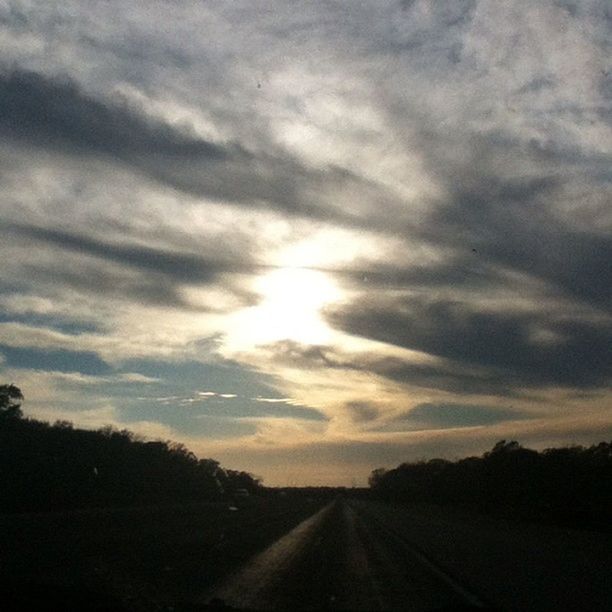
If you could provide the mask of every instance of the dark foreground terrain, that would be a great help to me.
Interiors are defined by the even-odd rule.
[[[296,609],[428,610],[467,610],[476,609],[522,611],[612,610],[612,584],[609,578],[612,565],[612,536],[457,515],[432,508],[409,508],[369,501],[340,499],[325,508],[265,551],[215,589],[207,592],[201,600],[210,602],[215,597],[236,608]]]
[[[0,515],[0,611],[10,604],[19,609],[31,603],[37,609],[57,609],[51,604],[60,603],[60,609],[96,609],[161,610],[177,603],[194,599],[196,595],[321,508],[327,501],[322,499],[270,496],[243,500],[238,502],[200,503],[112,509],[90,509],[66,512],[14,514]]]
[[[483,518],[424,506],[403,507],[386,503],[340,497],[334,500],[278,496],[244,501],[236,510],[225,504],[198,504],[157,508],[1,517],[0,526],[3,546],[0,555],[7,593],[16,601],[29,597],[45,610],[52,599],[63,600],[64,609],[94,608],[146,610],[203,610],[224,605],[236,609],[402,609],[419,611],[488,609],[517,611],[612,610],[612,535]]]

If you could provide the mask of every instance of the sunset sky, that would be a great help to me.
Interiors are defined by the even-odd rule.
[[[372,469],[414,459],[479,454],[504,437],[537,449],[560,444],[588,444],[612,438],[612,11],[608,0],[429,0],[320,2],[225,0],[6,2],[0,2],[0,379],[23,389],[25,416],[95,428],[110,424],[151,437],[181,441],[200,456],[260,475],[268,485],[364,484]]]

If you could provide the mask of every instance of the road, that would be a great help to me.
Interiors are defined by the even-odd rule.
[[[462,516],[429,509],[412,509],[369,501],[338,499],[301,523],[200,597],[200,603],[218,602],[237,609],[325,609],[442,611],[484,609],[517,611],[612,610],[612,539],[608,536]]]

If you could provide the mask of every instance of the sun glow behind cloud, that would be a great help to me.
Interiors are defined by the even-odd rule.
[[[329,341],[333,332],[322,318],[321,311],[323,307],[342,298],[341,291],[328,275],[323,272],[311,269],[286,267],[274,270],[257,278],[254,282],[254,288],[262,296],[262,300],[258,305],[244,309],[231,316],[225,343],[225,347],[232,351],[243,351],[252,349],[257,346],[283,340],[291,340],[306,344],[323,344]]]

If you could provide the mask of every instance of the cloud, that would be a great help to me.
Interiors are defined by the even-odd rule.
[[[22,249],[28,242],[48,244],[54,249],[87,257],[79,260],[79,266],[66,266],[67,261],[41,257],[42,261],[27,263],[24,267],[29,277],[44,282],[52,279],[57,285],[74,287],[82,291],[158,305],[184,309],[208,310],[223,309],[223,301],[207,303],[201,301],[195,304],[187,298],[182,288],[186,285],[218,286],[235,298],[229,302],[233,308],[238,303],[252,304],[256,299],[255,295],[243,288],[237,280],[230,278],[232,274],[254,274],[258,268],[243,250],[242,259],[227,260],[210,258],[179,250],[103,240],[89,235],[30,225],[13,223],[5,225],[2,232],[13,240],[19,238]]]
[[[189,194],[250,207],[270,208],[300,216],[307,216],[350,223],[361,223],[358,215],[333,207],[334,194],[344,190],[359,190],[378,199],[385,197],[383,188],[344,168],[331,166],[319,170],[308,167],[285,151],[276,155],[273,145],[254,154],[237,144],[218,144],[203,139],[190,132],[149,116],[143,111],[111,99],[103,100],[86,93],[70,77],[57,77],[16,69],[11,72],[0,73],[0,105],[4,108],[0,123],[0,134],[16,143],[59,152],[74,157],[87,156],[105,161],[115,161],[161,183]],[[311,194],[316,185],[325,186],[320,191],[320,202],[312,199]]]
[[[272,398],[258,397],[253,399],[258,402],[269,403],[284,403],[289,404],[293,401],[289,398]]]
[[[507,179],[497,176],[487,176],[486,166],[476,177],[471,170],[464,176],[449,176],[451,193],[448,200],[435,206],[427,226],[422,227],[422,235],[439,245],[465,252],[473,249],[485,266],[495,265],[543,280],[560,293],[608,311],[612,296],[612,274],[608,262],[612,256],[612,239],[597,228],[579,230],[558,219],[552,211],[548,211],[547,201],[564,197],[561,179],[543,177],[532,179]],[[494,146],[487,146],[492,157],[498,154]],[[468,187],[460,188],[466,181],[475,183]],[[522,155],[526,162],[531,155]],[[603,283],[593,281],[599,278]],[[531,213],[535,208],[537,215]]]
[[[43,327],[59,332],[76,335],[80,333],[95,332],[101,331],[99,327],[92,322],[87,322],[65,313],[55,313],[56,307],[51,307],[45,312],[46,306],[45,299],[38,299],[18,293],[14,293],[10,295],[0,295],[0,306],[4,311],[0,316],[0,323],[12,322],[32,325],[36,327]]]
[[[142,374],[130,372],[119,374],[119,379],[126,382],[144,384],[155,383],[160,382],[160,379],[154,377],[146,376]]]
[[[471,290],[503,286],[507,281],[502,271],[485,262],[471,252],[460,253],[456,252],[441,261],[425,264],[416,262],[411,265],[400,262],[356,262],[347,266],[341,270],[333,270],[339,279],[347,281],[354,287],[376,290],[386,289],[393,290],[411,288],[444,288],[451,285],[458,290],[462,289]]]
[[[151,272],[169,277],[180,282],[209,284],[218,278],[223,272],[253,270],[244,265],[206,259],[197,255],[156,248],[107,242],[84,235],[79,235],[59,230],[41,227],[12,225],[6,231],[29,238],[54,245],[63,249],[89,255],[147,272]]]
[[[507,374],[495,369],[480,368],[443,359],[437,359],[432,362],[415,362],[405,358],[389,357],[381,358],[371,354],[363,356],[355,356],[353,366],[360,370],[373,373],[410,388],[411,387],[450,392],[459,395],[483,395],[509,397],[525,394],[523,382],[510,379]]]
[[[377,376],[398,383],[406,388],[419,388],[446,391],[462,395],[477,394],[510,396],[520,393],[520,389],[513,389],[512,381],[507,379],[501,372],[462,364],[439,358],[423,360],[394,355],[383,355],[373,350],[346,351],[334,346],[304,345],[290,341],[282,341],[260,348],[261,355],[282,366],[313,371],[343,370]]]
[[[552,385],[575,387],[605,387],[612,377],[612,364],[609,358],[609,347],[612,340],[612,325],[605,320],[593,322],[545,316],[545,314],[504,311],[488,311],[473,305],[455,301],[418,298],[376,299],[367,304],[355,303],[327,314],[331,323],[346,332],[435,356],[464,367],[482,368],[491,375],[510,386],[534,387]]]
[[[490,338],[484,333],[477,342],[481,327],[477,324],[474,339],[460,330],[429,326],[426,337],[431,344],[419,345],[406,339],[409,330],[407,322],[391,308],[388,315],[392,322],[388,327],[384,319],[373,314],[362,329],[343,327],[350,333],[359,333],[368,338],[389,343],[401,349],[411,349],[417,352],[411,356],[386,354],[370,350],[348,351],[332,346],[310,346],[288,341],[284,341],[261,347],[261,356],[281,366],[316,371],[344,370],[378,376],[404,386],[407,390],[417,388],[449,392],[462,396],[473,395],[508,397],[530,397],[549,388],[560,387],[587,389],[606,389],[611,376],[610,363],[607,357],[605,329],[601,331],[598,326],[584,327],[579,324],[560,323],[555,332],[561,336],[552,335],[547,327],[542,330],[527,325],[517,331],[509,324],[505,330],[502,325]],[[450,320],[445,323],[451,327],[454,321]],[[499,342],[508,344],[500,348]],[[515,354],[512,349],[523,352]],[[434,347],[446,347],[439,350]]]
[[[230,399],[234,399],[238,397],[238,395],[234,393],[220,393],[209,391],[198,391],[196,394],[198,400],[200,399],[204,400],[209,398]],[[194,397],[194,399],[190,401],[197,401]]]
[[[144,163],[144,158],[154,155],[182,160],[195,158],[211,162],[223,159],[227,154],[222,148],[143,115],[124,105],[98,100],[84,93],[72,79],[66,77],[53,79],[41,74],[16,69],[11,72],[0,74],[0,104],[4,110],[0,119],[0,132],[6,137],[71,154],[104,155],[136,163]]]
[[[463,427],[486,426],[506,421],[521,420],[529,417],[529,415],[519,410],[489,406],[447,403],[434,404],[430,403],[422,403],[392,418],[384,429],[388,431],[400,431],[404,429],[414,430],[423,429],[449,429],[457,427]]]
[[[43,368],[36,368],[36,364],[32,364],[32,367],[23,368],[13,363],[5,363],[0,360],[0,366],[4,366],[14,368],[13,372],[24,374],[26,372],[32,373],[41,371],[58,385],[65,389],[67,385],[79,387],[85,386],[104,385],[113,385],[117,388],[126,389],[126,383],[134,385],[151,384],[159,382],[157,379],[146,377],[133,373],[113,373],[109,375],[89,374],[82,373],[78,365],[64,370],[52,370],[50,366]]]
[[[345,407],[349,414],[352,421],[356,423],[370,422],[376,419],[380,413],[379,409],[372,403],[364,401],[353,401],[345,404]]]
[[[267,354],[272,360],[295,367],[321,367],[340,368],[345,367],[343,359],[335,353],[332,347],[317,345],[309,345],[290,340],[283,340],[269,344],[260,346],[260,352]]]
[[[382,355],[374,351],[345,351],[335,346],[305,345],[291,341],[282,341],[260,347],[260,357],[264,357],[279,366],[309,371],[325,371],[342,370],[378,376],[397,383],[408,388],[413,387],[449,391],[462,395],[467,394],[480,393],[496,395],[511,395],[515,393],[504,379],[498,373],[484,372],[482,368],[478,369],[466,367],[443,359],[416,361],[403,357],[392,355]]]

